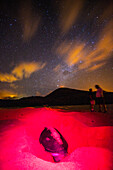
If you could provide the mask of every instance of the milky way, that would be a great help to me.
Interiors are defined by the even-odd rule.
[[[107,1],[102,1],[78,0],[31,0],[11,1],[5,0],[0,2],[0,98],[13,97],[33,96],[38,95],[44,96],[56,89],[60,87],[66,87],[75,89],[86,90],[93,88],[95,84],[99,84],[105,91],[113,91],[113,2],[109,0]]]

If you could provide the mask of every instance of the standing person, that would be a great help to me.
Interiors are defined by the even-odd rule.
[[[99,112],[102,112],[102,105],[104,109],[104,112],[108,112],[107,111],[104,98],[102,87],[101,89],[99,85],[95,85],[96,90],[97,88],[96,94],[97,102],[99,106]]]
[[[90,108],[91,112],[95,112],[94,111],[95,102],[92,89],[91,87],[89,90],[89,96],[90,104]]]

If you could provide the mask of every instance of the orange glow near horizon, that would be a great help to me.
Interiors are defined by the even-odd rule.
[[[14,91],[3,90],[1,91],[0,92],[0,99],[11,98],[18,97],[18,94],[13,92]]]
[[[60,88],[64,88],[66,86],[60,85]]]

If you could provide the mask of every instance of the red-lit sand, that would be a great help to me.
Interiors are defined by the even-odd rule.
[[[104,114],[105,113],[78,112],[64,112],[60,110],[51,109],[47,108],[23,108],[19,109],[1,109],[0,112],[0,169],[3,170],[112,170],[113,168],[113,119],[112,121],[113,116],[108,113]],[[42,130],[47,126],[51,126],[58,129],[61,134],[62,134],[68,143],[69,147],[68,149],[69,155],[63,159],[61,163],[54,163],[52,158],[50,154],[45,151],[43,147],[39,143],[39,137]]]

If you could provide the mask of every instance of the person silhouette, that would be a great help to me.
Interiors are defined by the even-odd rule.
[[[102,105],[105,113],[106,111],[107,113],[107,108],[106,108],[104,96],[103,91],[102,87],[101,89],[99,85],[95,85],[96,90],[97,88],[96,94],[97,102],[99,106],[99,112],[102,112]]]
[[[91,87],[89,90],[89,96],[90,104],[90,108],[91,112],[95,112],[94,111],[95,102],[93,92]]]

